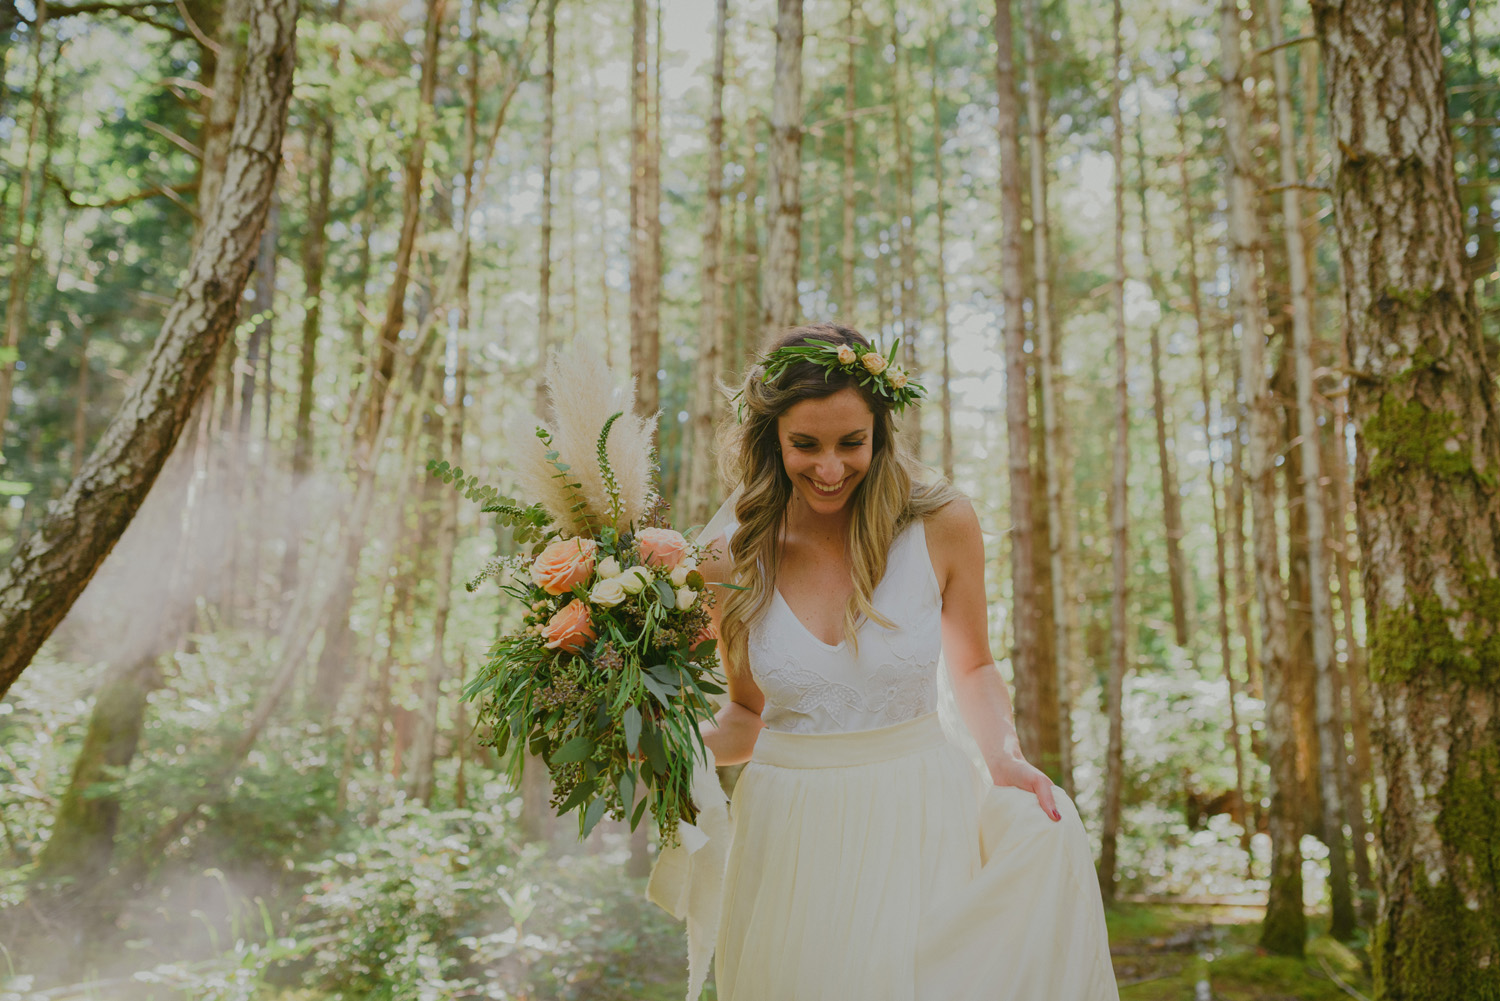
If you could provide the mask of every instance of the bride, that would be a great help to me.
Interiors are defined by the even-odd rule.
[[[701,568],[710,584],[726,584],[713,611],[729,682],[729,701],[702,735],[712,757],[694,778],[701,824],[659,858],[649,893],[688,923],[691,953],[690,997],[696,997],[706,948],[712,946],[720,1001],[1088,1001],[1117,998],[1099,892],[1086,835],[1073,803],[1020,751],[1008,691],[989,650],[982,536],[973,506],[947,482],[926,482],[899,439],[893,417],[923,391],[854,329],[819,324],[788,331],[743,384],[739,423],[723,455],[737,491],[728,525],[705,537],[719,556]],[[940,655],[962,719],[946,729],[937,712]],[[725,817],[712,766],[746,762]]]

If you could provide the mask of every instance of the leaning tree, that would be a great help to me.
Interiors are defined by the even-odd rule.
[[[235,323],[239,301],[255,258],[274,188],[296,59],[295,32],[300,0],[253,0],[249,14],[243,76],[221,187],[209,206],[188,270],[143,371],[87,462],[59,501],[0,574],[0,696],[4,695],[76,600],[140,508],[211,378],[216,356]]]

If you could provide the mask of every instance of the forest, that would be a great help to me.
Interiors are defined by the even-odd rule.
[[[900,423],[924,464],[972,498],[985,533],[992,650],[1013,692],[1024,751],[1076,800],[1094,851],[1122,999],[1500,1000],[1500,341],[1500,5],[1481,0],[615,0],[0,0],[0,873],[0,999],[668,999],[688,985],[682,927],[644,897],[658,833],[606,819],[584,839],[555,809],[540,758],[513,784],[463,685],[525,609],[474,577],[527,543],[428,471],[443,460],[510,490],[514,457],[541,412],[548,352],[576,344],[636,383],[638,415],[655,420],[661,494],[677,527],[702,525],[725,498],[714,432],[734,415],[730,395],[771,336],[799,322],[841,321],[890,346],[930,395]]]

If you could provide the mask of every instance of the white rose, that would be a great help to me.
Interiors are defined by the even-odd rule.
[[[621,566],[613,556],[602,559],[596,566],[596,570],[601,580],[605,580],[619,576],[621,572]]]
[[[636,594],[643,590],[652,579],[652,572],[644,566],[636,565],[625,570],[617,579],[627,594]]]
[[[680,610],[685,610],[689,609],[698,597],[698,592],[686,587],[680,587],[675,591],[677,608]]]
[[[693,568],[681,564],[673,569],[669,575],[670,581],[674,587],[679,588],[684,587],[687,582],[687,577]]]
[[[698,561],[692,556],[683,558],[679,566],[685,568],[689,573],[698,568]]]
[[[619,576],[613,576],[597,582],[589,592],[588,598],[593,604],[605,607],[613,607],[622,602],[628,596]]]

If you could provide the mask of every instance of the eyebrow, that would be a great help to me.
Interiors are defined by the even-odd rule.
[[[788,433],[788,438],[800,438],[814,441],[818,441],[818,436],[813,434],[797,431],[792,431]],[[845,433],[836,437],[842,439],[847,439],[868,434],[868,429],[859,428]]]

